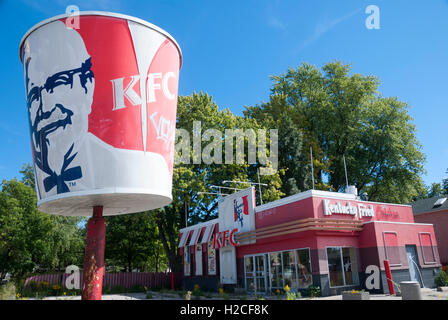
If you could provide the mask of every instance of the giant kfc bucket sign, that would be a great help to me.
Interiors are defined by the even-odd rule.
[[[182,58],[179,46],[167,32],[143,20],[118,14],[95,12],[80,12],[76,28],[67,27],[67,16],[59,16],[43,21],[28,31],[23,38],[20,47],[20,56],[24,70],[26,95],[39,210],[49,213],[69,215],[91,215],[93,206],[103,206],[105,215],[132,213],[161,207],[171,203],[171,196],[178,81]]]

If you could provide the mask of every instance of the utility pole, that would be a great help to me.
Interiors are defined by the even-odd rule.
[[[268,185],[269,184],[260,183],[259,170],[258,173],[258,178],[259,182],[258,183],[254,182],[235,181],[226,180],[222,182],[225,183],[238,183],[242,184],[257,185],[259,186],[260,204],[261,205],[263,204],[262,197],[261,186],[263,186],[267,187]],[[244,189],[240,189],[238,190],[242,190]]]
[[[314,170],[313,159],[312,150],[312,146],[310,146],[310,153],[311,165],[312,181],[312,187],[313,191],[315,187],[314,178]]]
[[[343,155],[344,167],[345,173],[346,183],[346,187],[348,187],[348,178],[346,165],[345,154]]]

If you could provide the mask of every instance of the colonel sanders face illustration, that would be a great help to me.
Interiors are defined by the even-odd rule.
[[[45,26],[44,28],[51,28],[51,40],[40,35],[38,30],[26,40],[23,50],[23,60],[25,75],[25,82],[31,134],[31,141],[34,161],[38,168],[48,175],[43,181],[45,192],[49,192],[56,188],[58,194],[69,191],[67,183],[82,178],[83,168],[79,165],[74,165],[74,161],[78,155],[79,147],[88,130],[88,116],[91,111],[94,87],[94,75],[91,69],[91,60],[81,37],[75,30],[66,28],[65,24],[59,20]],[[43,43],[47,43],[51,50],[39,50]]]

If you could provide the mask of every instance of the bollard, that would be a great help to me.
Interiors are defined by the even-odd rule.
[[[390,264],[388,260],[384,260],[385,271],[390,294],[393,295],[395,294],[394,284],[393,284],[391,271],[390,266]]]
[[[421,292],[419,283],[415,281],[402,281],[404,282],[400,282],[400,287],[402,298],[402,300],[422,300]]]

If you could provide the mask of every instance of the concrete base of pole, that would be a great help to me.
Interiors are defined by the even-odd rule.
[[[421,292],[419,283],[415,281],[402,281],[404,282],[400,282],[400,289],[402,297],[402,300],[422,300]]]
[[[104,261],[105,239],[106,224],[102,214],[103,210],[102,206],[93,207],[93,216],[88,220],[85,252],[83,277],[82,300],[102,300],[102,283],[105,270]]]

